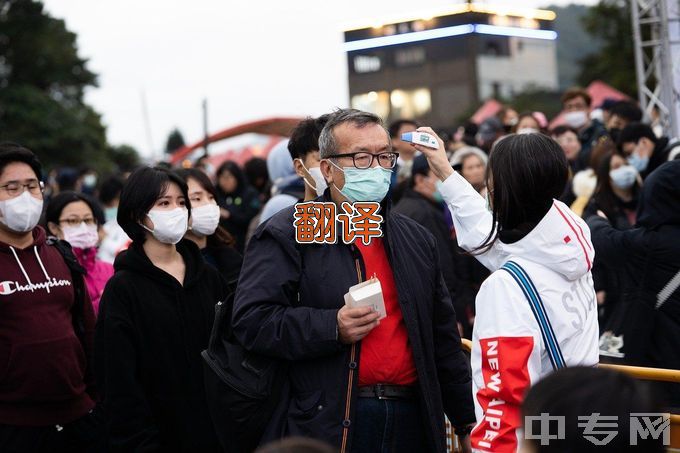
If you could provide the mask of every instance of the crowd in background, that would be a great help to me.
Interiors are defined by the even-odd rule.
[[[61,339],[61,346],[37,347],[39,334],[25,351],[12,351],[12,363],[0,365],[11,370],[0,388],[0,443],[18,433],[4,425],[30,426],[37,417],[40,423],[69,425],[74,441],[88,428],[75,424],[93,409],[96,398],[92,365],[66,344],[81,339],[87,358],[94,347],[97,381],[105,387],[119,430],[108,433],[121,451],[158,447],[159,438],[171,439],[178,450],[216,451],[218,447],[204,400],[200,352],[208,345],[215,304],[236,287],[243,257],[253,234],[277,212],[300,201],[314,200],[328,190],[319,168],[319,137],[329,115],[303,120],[290,137],[274,147],[265,159],[253,158],[241,166],[228,160],[215,169],[203,158],[196,161],[192,168],[172,169],[165,164],[102,176],[90,167],[50,169],[44,180],[41,239],[35,239],[35,255],[1,244],[4,266],[17,267],[17,276],[1,280],[36,281],[34,275],[70,280],[69,269],[45,263],[58,257],[40,250],[48,236],[67,242],[84,278],[86,305],[82,337]],[[569,181],[560,199],[591,225],[596,256],[592,272],[599,310],[601,358],[619,359],[627,352],[625,363],[679,369],[680,295],[671,293],[655,310],[635,311],[630,306],[646,292],[645,279],[658,279],[661,287],[680,269],[678,256],[680,199],[678,170],[655,178],[655,169],[680,158],[680,143],[644,121],[642,112],[633,101],[609,101],[593,106],[588,92],[574,87],[562,95],[563,123],[550,130],[542,112],[518,112],[509,105],[480,124],[462,124],[446,142],[449,163],[487,200],[486,166],[495,141],[509,134],[545,133],[560,145],[569,164]],[[439,192],[440,184],[424,157],[400,136],[419,127],[416,120],[403,118],[388,127],[394,152],[400,153],[389,184],[393,210],[411,218],[431,232],[438,248],[442,276],[454,304],[460,337],[470,338],[475,324],[475,296],[490,272],[472,255],[459,248],[453,222]],[[190,201],[190,228],[174,238],[172,225],[187,219],[152,212],[161,202],[180,209]],[[50,395],[38,375],[42,373],[66,375],[63,386]],[[12,413],[12,404],[37,392],[35,407],[19,407],[20,417]],[[20,161],[37,170],[34,160],[19,150]],[[680,394],[670,389],[670,404],[680,407]],[[535,398],[527,411],[540,412],[543,403]],[[166,233],[145,224],[150,219],[154,225],[167,225]],[[180,406],[171,398],[179,392],[185,392]],[[102,333],[92,337],[95,316]],[[35,432],[20,434],[27,446]],[[49,297],[59,297],[64,287],[55,288]],[[170,313],[163,308],[165,299],[175,308]],[[138,245],[150,231],[155,239]],[[196,301],[200,309],[187,310],[190,301]],[[139,311],[147,313],[141,319],[128,316]],[[38,191],[30,180],[25,191]],[[176,253],[180,254],[185,265],[177,265]],[[41,321],[36,321],[35,331],[45,328]],[[138,438],[126,438],[126,432],[135,432]],[[52,320],[49,328],[58,329],[60,324]],[[641,346],[632,338],[645,336]],[[0,285],[2,294],[12,291]],[[164,332],[178,333],[170,339]],[[151,421],[161,413],[165,419]],[[46,360],[37,366],[28,362]]]

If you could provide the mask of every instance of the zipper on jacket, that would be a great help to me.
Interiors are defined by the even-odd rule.
[[[350,367],[346,395],[346,404],[344,421],[349,420],[351,412],[351,405],[353,384],[356,367],[352,368]],[[345,426],[343,422],[343,432],[341,449],[341,453],[345,453],[346,452],[349,430],[349,426]],[[358,283],[362,283],[362,275],[360,263],[358,258],[355,258],[355,264],[357,275]],[[351,345],[350,358],[350,363],[355,362],[356,356],[356,343]]]

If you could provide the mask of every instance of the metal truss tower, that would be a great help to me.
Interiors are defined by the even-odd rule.
[[[673,137],[680,137],[680,0],[631,0],[631,9],[635,51],[635,59],[640,105],[647,120],[654,120],[662,126],[664,134]]]

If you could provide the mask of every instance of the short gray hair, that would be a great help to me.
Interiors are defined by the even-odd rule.
[[[372,113],[353,109],[338,109],[329,115],[328,120],[320,134],[318,141],[319,145],[320,159],[329,158],[338,153],[338,145],[334,133],[334,128],[339,125],[349,122],[359,128],[372,124],[376,124],[382,127],[385,131],[387,136],[391,143],[388,132],[385,127],[383,120],[378,116]]]

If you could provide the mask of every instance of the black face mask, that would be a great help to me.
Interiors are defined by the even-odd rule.
[[[503,125],[503,129],[506,134],[509,134],[511,131],[513,127],[513,125]]]
[[[618,143],[619,138],[621,131],[621,129],[617,128],[611,128],[608,132],[611,138],[614,143]]]

